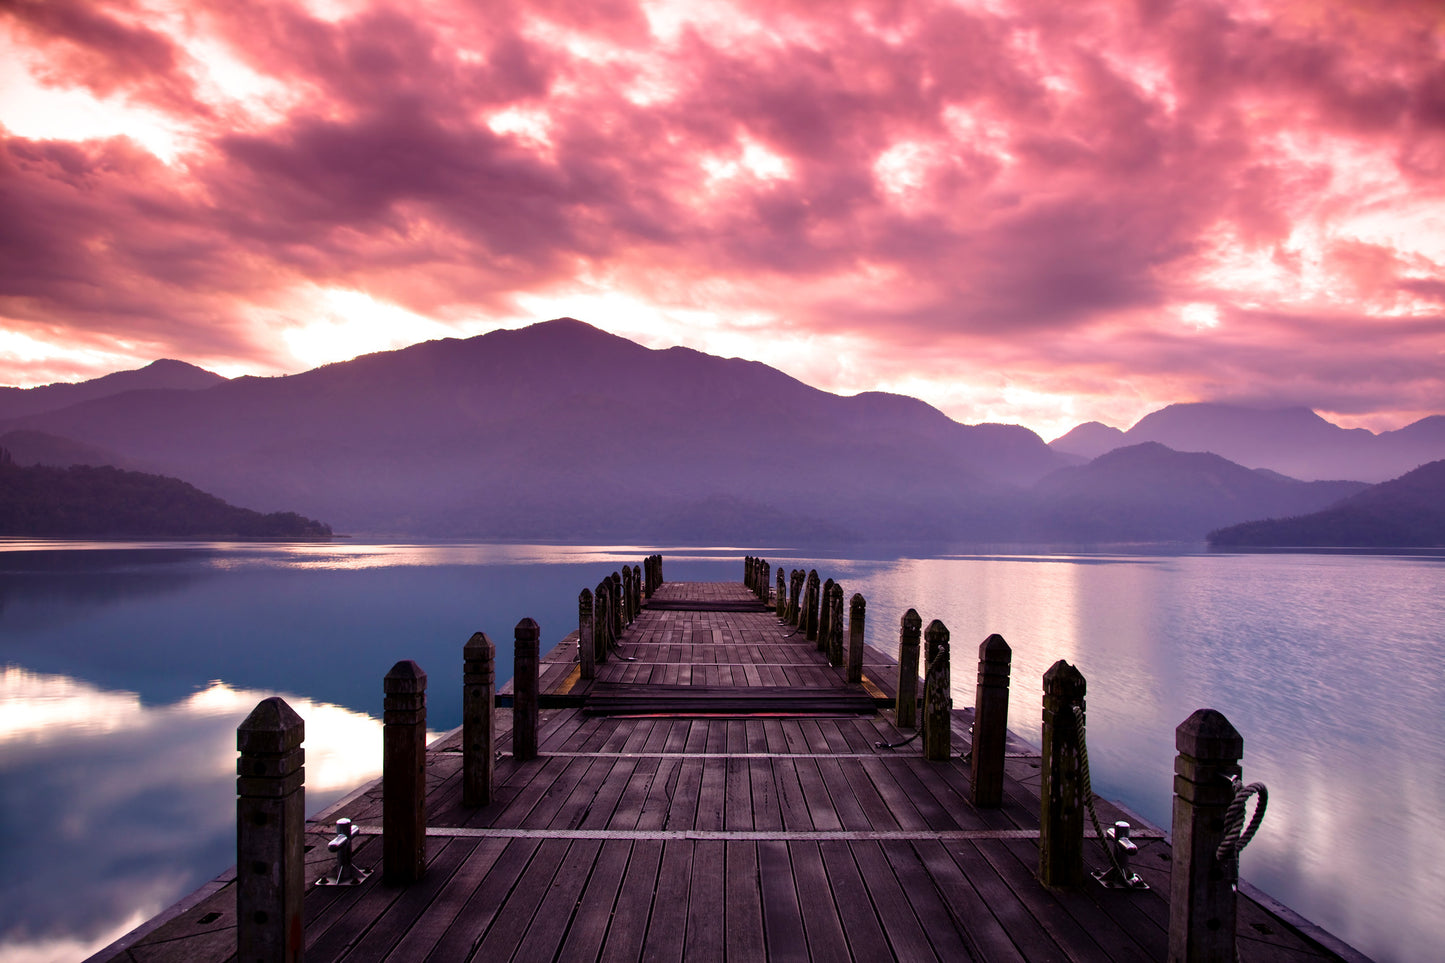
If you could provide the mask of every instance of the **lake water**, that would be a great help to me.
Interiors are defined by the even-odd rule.
[[[440,732],[460,724],[461,646],[479,628],[498,643],[499,683],[510,667],[512,626],[524,616],[538,620],[548,645],[574,628],[576,595],[627,561],[661,550],[668,580],[739,580],[745,551],[790,568],[815,568],[868,598],[868,641],[895,651],[898,619],[908,606],[949,626],[954,646],[955,700],[971,705],[976,643],[998,631],[1014,648],[1011,728],[1038,743],[1041,675],[1058,658],[1077,664],[1088,679],[1089,748],[1095,789],[1169,828],[1174,728],[1198,707],[1222,710],[1245,737],[1244,778],[1270,786],[1269,814],[1241,860],[1244,877],[1381,962],[1434,959],[1445,940],[1445,826],[1438,817],[1445,787],[1445,559],[1437,555],[994,553],[921,558],[837,559],[777,550],[471,545],[0,542],[0,961],[79,960],[221,872],[234,861],[234,730],[259,699],[282,693],[307,722],[307,808],[312,814],[380,772],[381,678],[397,659],[414,658],[429,674],[429,725]]]

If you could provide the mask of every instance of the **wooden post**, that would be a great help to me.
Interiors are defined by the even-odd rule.
[[[593,636],[593,599],[591,591],[584,588],[579,596],[578,635],[578,647],[580,670],[580,677],[585,680],[594,679],[596,674],[597,651]]]
[[[743,580],[745,585],[751,589],[752,587],[752,560],[751,556],[745,556],[744,561],[744,576]]]
[[[828,645],[828,660],[831,665],[839,667],[843,665],[844,652],[843,641],[843,589],[841,584],[834,583],[830,598],[830,605]]]
[[[484,632],[476,632],[464,646],[463,697],[463,806],[483,806],[491,801],[495,764],[495,645]]]
[[[647,599],[651,598],[655,589],[656,582],[655,575],[655,565],[654,561],[657,556],[647,556],[644,561],[644,582],[643,587],[644,595]]]
[[[610,581],[605,579],[597,585],[594,597],[594,609],[593,628],[596,663],[606,663],[611,645],[611,626],[612,622],[609,608],[610,588]]]
[[[925,632],[925,671],[923,721],[923,752],[926,759],[936,761],[949,759],[951,751],[951,694],[950,633],[940,620],[933,620]]]
[[[784,620],[786,616],[788,596],[782,567],[780,565],[776,572],[775,599],[775,617],[780,620]]]
[[[792,570],[790,577],[789,599],[786,617],[789,624],[796,627],[800,624],[801,613],[800,597],[805,576],[801,570]]]
[[[663,556],[659,554],[655,556],[656,562],[656,573],[657,585],[661,585],[665,583],[665,579],[663,573]]]
[[[1001,806],[1006,747],[1011,649],[1001,635],[992,634],[980,645],[975,696],[975,711],[971,752],[971,802],[978,808],[995,808]]]
[[[387,884],[404,885],[420,879],[425,869],[425,801],[426,673],[412,660],[402,660],[395,664],[384,678],[383,813],[383,879]]]
[[[514,645],[513,758],[519,762],[536,758],[539,703],[539,626],[532,618],[524,618],[516,626],[514,632]]]
[[[1173,839],[1168,958],[1171,963],[1204,963],[1208,961],[1233,961],[1236,957],[1237,900],[1235,867],[1218,861],[1215,854],[1225,834],[1224,816],[1235,795],[1230,777],[1241,778],[1242,737],[1223,715],[1214,709],[1199,709],[1177,727],[1172,832]]]
[[[614,643],[619,639],[625,626],[622,604],[621,577],[619,572],[615,571],[610,577],[610,592],[609,609],[612,615],[612,635]]]
[[[831,604],[831,595],[834,583],[830,577],[823,584],[818,594],[818,616],[816,636],[809,636],[816,639],[817,649],[826,654],[830,632]]]
[[[1081,886],[1084,877],[1083,860],[1084,805],[1078,746],[1078,727],[1073,707],[1085,708],[1086,681],[1078,669],[1060,659],[1044,675],[1042,746],[1040,859],[1039,878],[1045,885],[1069,888]]]
[[[304,836],[304,721],[282,698],[272,697],[261,701],[237,729],[238,760],[237,765],[237,959],[242,963],[278,961],[300,963],[303,954]]]
[[[807,579],[803,616],[806,626],[805,637],[811,641],[816,641],[818,637],[820,614],[820,587],[818,573],[814,570],[810,570]]]
[[[760,599],[766,607],[770,600],[771,578],[771,564],[764,560],[761,564],[760,576],[758,581],[757,592]]]
[[[903,614],[900,623],[899,664],[899,682],[895,705],[895,724],[900,728],[914,728],[916,723],[917,687],[920,637],[922,628],[921,616],[911,607]]]
[[[642,605],[641,574],[638,566],[634,565],[633,570],[632,588],[633,594],[633,614],[634,620],[640,616]]]
[[[850,602],[848,651],[845,682],[859,685],[862,681],[862,671],[864,651],[864,637],[866,601],[860,593],[855,593]]]

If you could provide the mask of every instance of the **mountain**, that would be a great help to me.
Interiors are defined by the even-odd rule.
[[[227,380],[222,376],[182,361],[162,359],[139,369],[118,372],[80,383],[58,383],[26,389],[0,386],[0,422],[61,409],[75,404],[137,390],[197,390],[210,387]]]
[[[1247,522],[1211,532],[1208,539],[1214,546],[1349,547],[1445,547],[1445,460],[1428,463],[1396,479],[1370,487],[1323,510],[1302,516]]]
[[[1364,489],[1363,482],[1302,482],[1267,471],[1254,471],[1207,452],[1179,452],[1153,441],[1112,450],[1086,465],[1061,469],[1040,480],[1033,489],[1038,500],[1024,528],[1029,537],[1077,541],[1126,541],[1199,540],[1213,528],[1250,516],[1309,512]]]
[[[1122,430],[1093,421],[1082,424],[1049,443],[1050,448],[1056,451],[1079,456],[1091,460],[1116,448],[1122,447],[1128,443]]]
[[[9,452],[15,464],[25,466],[38,464],[63,467],[74,465],[107,465],[123,468],[139,468],[123,456],[104,448],[77,442],[39,431],[19,429],[0,434],[0,446]]]
[[[698,537],[725,504],[732,541],[765,542],[811,531],[896,540],[1003,537],[1013,531],[1020,511],[1017,492],[1067,462],[1031,431],[1012,425],[961,425],[917,399],[876,392],[843,398],[808,386],[766,365],[678,348],[651,350],[569,318],[463,339],[433,341],[278,378],[238,378],[198,390],[134,391],[0,423],[0,433],[24,428],[107,450],[238,503],[326,518],[343,531],[468,537],[585,539]]]
[[[328,526],[292,513],[263,514],[234,506],[176,479],[121,470],[113,467],[78,466],[66,468],[16,465],[4,448],[0,448],[0,536],[90,537],[322,538],[333,534]]]
[[[1179,451],[1208,451],[1247,467],[1270,469],[1294,478],[1310,480],[1350,478],[1376,483],[1397,476],[1425,462],[1445,457],[1445,416],[1431,416],[1400,429],[1377,435],[1369,430],[1340,428],[1305,407],[1257,408],[1211,403],[1173,404],[1145,416],[1127,431],[1115,437],[1106,426],[1082,425],[1050,444],[1055,450],[1088,456],[1113,440],[1113,447],[1154,441]]]

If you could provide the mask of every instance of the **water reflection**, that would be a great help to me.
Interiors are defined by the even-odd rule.
[[[84,957],[72,948],[103,944],[227,866],[233,859],[234,728],[264,695],[285,691],[307,721],[308,802],[351,788],[375,770],[381,677],[398,658],[414,658],[428,671],[431,725],[446,730],[460,721],[460,645],[478,628],[498,643],[499,682],[509,675],[511,627],[524,615],[538,620],[549,643],[571,630],[578,590],[658,549],[608,546],[140,543],[0,542],[0,664],[9,663],[0,692],[0,848],[11,871],[0,882],[0,958]],[[899,617],[909,606],[948,625],[953,639],[955,700],[973,702],[973,651],[989,633],[1002,633],[1015,651],[1009,723],[1037,743],[1042,673],[1059,657],[1077,664],[1088,679],[1090,752],[1095,788],[1166,827],[1169,821],[1174,728],[1197,707],[1223,710],[1245,737],[1245,776],[1271,786],[1270,815],[1242,858],[1245,877],[1383,962],[1431,958],[1445,936],[1434,896],[1445,889],[1445,837],[1434,814],[1445,791],[1445,712],[1437,688],[1445,673],[1445,566],[1439,557],[1296,555],[1076,555],[955,553],[947,558],[841,558],[747,549],[787,568],[815,568],[868,598],[868,642],[895,651]],[[662,548],[672,580],[738,580],[743,550]]]
[[[0,960],[49,960],[82,958],[174,902],[234,861],[235,729],[260,700],[275,693],[236,689],[217,681],[173,704],[147,707],[136,693],[106,690],[70,678],[10,666],[0,670],[0,847],[7,870],[0,878]],[[307,810],[312,814],[380,772],[380,722],[362,713],[292,695],[285,696],[306,722]]]

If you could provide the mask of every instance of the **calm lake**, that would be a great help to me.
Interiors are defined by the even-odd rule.
[[[479,628],[498,643],[499,683],[510,674],[512,626],[524,616],[538,620],[547,646],[575,627],[576,595],[621,565],[660,550],[668,580],[740,580],[744,553],[832,577],[868,599],[868,642],[896,651],[898,618],[908,606],[951,629],[956,703],[972,704],[976,645],[994,631],[1014,648],[1011,728],[1038,744],[1041,674],[1060,657],[1078,665],[1088,680],[1088,737],[1094,789],[1169,828],[1175,727],[1198,707],[1220,709],[1245,736],[1244,779],[1269,785],[1269,814],[1241,860],[1245,878],[1381,962],[1432,959],[1445,943],[1445,826],[1438,817],[1445,784],[1445,559],[1439,554],[961,554],[925,558],[825,559],[785,550],[475,545],[0,542],[0,961],[80,960],[221,872],[234,861],[234,728],[261,698],[281,693],[306,720],[307,808],[312,814],[380,772],[381,678],[398,659],[413,658],[428,672],[430,728],[444,732],[460,723],[461,646]]]

